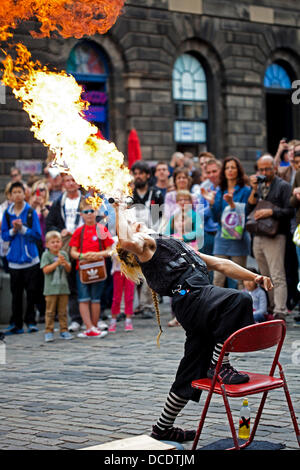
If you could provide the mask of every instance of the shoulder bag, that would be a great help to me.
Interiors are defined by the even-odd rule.
[[[254,235],[259,235],[264,236],[273,237],[277,235],[279,226],[279,222],[275,218],[271,217],[255,220],[254,216],[257,211],[261,209],[274,209],[275,205],[269,201],[262,199],[260,199],[254,209],[248,216],[245,228],[250,233]]]
[[[87,284],[99,282],[105,280],[107,277],[105,258],[101,257],[98,261],[93,261],[79,260],[79,274],[80,280],[83,284]],[[80,253],[82,253],[83,238],[85,226],[83,226],[80,236]],[[99,242],[100,251],[102,251],[102,242],[101,238],[98,238]]]

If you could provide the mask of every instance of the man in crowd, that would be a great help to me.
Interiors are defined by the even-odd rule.
[[[63,250],[69,252],[69,242],[74,232],[82,223],[79,207],[82,196],[77,183],[71,175],[65,174],[63,177],[63,182],[65,190],[60,197],[53,202],[46,220],[46,231],[52,231],[52,230],[60,232],[63,240]],[[72,263],[72,269],[68,276],[70,292],[69,301],[69,314],[71,318],[71,323],[68,330],[74,332],[79,330],[82,323],[81,316],[79,310],[77,290],[76,279],[76,265],[75,260]]]
[[[154,189],[155,189],[159,190],[163,196],[164,199],[169,185],[169,178],[170,174],[167,162],[161,161],[156,164],[155,171],[154,176],[155,174],[156,182]]]
[[[142,161],[137,161],[131,168],[134,180],[133,201],[138,220],[142,220],[148,226],[152,227],[154,230],[158,228],[161,217],[161,209],[160,209],[164,202],[164,197],[160,190],[153,187],[149,186],[149,181],[151,173],[150,168],[146,162]],[[135,313],[140,313],[142,318],[148,319],[155,316],[153,305],[153,301],[151,292],[146,282],[144,282],[141,287],[139,294],[139,305]]]
[[[286,237],[290,228],[290,221],[294,213],[293,209],[290,205],[291,185],[277,176],[274,160],[270,155],[263,155],[257,162],[258,175],[265,175],[265,182],[258,184],[257,175],[250,175],[250,184],[252,188],[247,205],[247,213],[249,214],[256,206],[259,200],[263,199],[274,204],[273,209],[269,208],[257,210],[255,216],[256,220],[271,217],[279,221],[277,233],[274,237],[266,235],[254,235],[253,242],[253,252],[260,271],[262,275],[267,275],[271,277],[274,285],[274,295],[269,293],[270,305],[273,309],[274,317],[284,319],[287,312],[287,287],[284,262],[285,258]]]

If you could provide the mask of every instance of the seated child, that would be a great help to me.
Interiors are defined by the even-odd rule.
[[[253,281],[243,281],[244,288],[243,290],[250,294],[253,300],[253,314],[255,322],[257,323],[266,321],[268,319],[267,302],[267,295],[265,291]],[[246,268],[251,271],[257,273],[257,271],[253,268]]]
[[[57,310],[60,329],[60,337],[67,340],[74,338],[68,331],[68,327],[67,310],[69,294],[70,292],[67,277],[67,273],[71,272],[71,266],[68,254],[61,250],[62,246],[62,241],[61,234],[56,231],[49,231],[46,235],[46,250],[42,255],[40,266],[44,274],[44,289],[43,293],[45,297],[46,304],[45,319],[45,341],[49,342],[54,340],[54,325],[56,312]]]

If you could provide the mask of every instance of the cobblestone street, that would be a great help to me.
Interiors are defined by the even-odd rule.
[[[38,333],[7,337],[6,343],[6,363],[0,365],[1,391],[0,449],[20,450],[24,449],[39,450],[78,449],[119,439],[149,433],[160,413],[183,351],[184,333],[181,328],[167,328],[167,322],[170,318],[168,304],[162,304],[162,321],[164,332],[160,340],[160,350],[156,345],[157,326],[155,320],[134,318],[134,331],[129,333],[124,332],[124,322],[119,322],[117,334],[102,338],[82,339],[77,338],[71,341],[60,340],[58,331],[54,343],[44,343],[43,324]],[[283,390],[269,392],[269,394],[256,439],[284,443],[287,450],[298,448]],[[280,361],[284,368],[298,421],[300,414],[300,361],[299,328],[293,327],[293,314],[288,317],[287,335]],[[213,400],[199,446],[230,436],[221,396]],[[251,354],[247,358],[236,354],[233,361],[238,368],[266,372],[273,349]],[[190,401],[177,420],[176,425],[192,428],[197,424],[203,402],[203,397],[198,405]],[[241,399],[231,400],[237,426]],[[249,396],[253,417],[260,396]],[[189,449],[192,443],[188,443],[184,449]]]

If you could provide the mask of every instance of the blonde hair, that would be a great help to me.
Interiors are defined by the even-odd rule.
[[[138,284],[141,282],[146,282],[145,278],[143,274],[140,266],[136,259],[135,255],[120,247],[119,242],[116,247],[116,254],[120,263],[121,267],[121,272],[129,279]],[[151,288],[151,292],[156,315],[157,322],[160,330],[157,337],[157,346],[160,347],[159,340],[161,335],[163,331],[161,326],[159,304],[158,297],[156,292]]]
[[[61,234],[60,232],[52,230],[52,231],[47,232],[45,236],[45,239],[46,243],[53,238],[59,238],[60,240],[62,239]]]
[[[176,202],[178,202],[178,200],[182,197],[183,197],[190,200],[191,202],[192,200],[192,193],[191,195],[190,191],[186,190],[178,190],[176,193]]]
[[[44,190],[45,188],[45,203],[46,205],[49,201],[49,191],[46,183],[44,179],[39,179],[33,183],[31,190],[32,195],[34,195],[39,187],[43,187]]]

